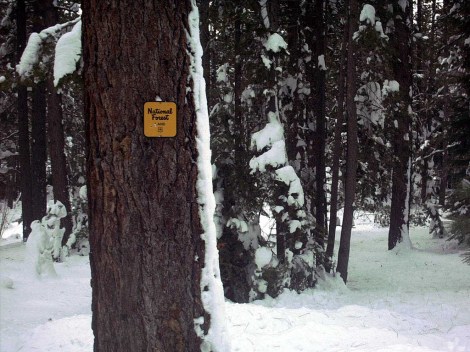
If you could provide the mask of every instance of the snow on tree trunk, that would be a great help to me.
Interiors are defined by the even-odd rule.
[[[201,352],[212,351],[219,352],[230,351],[230,343],[225,320],[224,295],[220,274],[217,245],[217,236],[216,227],[214,222],[215,202],[212,183],[212,174],[209,121],[205,82],[203,72],[202,60],[203,50],[200,42],[199,25],[199,12],[195,0],[191,0],[192,10],[189,14],[188,20],[190,29],[188,39],[189,46],[191,50],[191,60],[190,71],[193,84],[193,92],[196,116],[197,132],[196,138],[198,176],[196,186],[198,194],[199,214],[204,232],[201,236],[205,242],[204,259],[204,265],[200,284],[201,288],[201,296],[204,308],[210,317],[210,328],[206,334],[201,327],[204,322],[204,316],[195,319],[195,330],[203,340],[201,347]]]

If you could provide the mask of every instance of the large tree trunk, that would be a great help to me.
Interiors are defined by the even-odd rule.
[[[97,2],[88,0],[83,3],[85,94],[85,113],[87,117],[88,155],[88,190],[90,213],[90,236],[91,252],[93,329],[95,337],[95,351],[123,352],[136,351],[200,351],[201,340],[195,332],[195,318],[204,318],[203,329],[208,329],[213,319],[204,311],[201,299],[201,271],[205,264],[205,243],[202,237],[201,216],[196,182],[198,175],[196,141],[196,123],[194,98],[191,92],[187,93],[190,61],[187,52],[188,13],[191,7],[189,1],[115,1]],[[154,101],[158,95],[163,101],[174,101],[177,106],[177,135],[173,138],[146,138],[143,131],[143,106],[146,101]]]
[[[394,74],[399,84],[399,92],[400,106],[394,114],[394,119],[398,122],[398,127],[394,129],[393,148],[394,153],[393,164],[391,214],[390,219],[390,226],[388,240],[388,249],[392,249],[400,242],[404,242],[407,246],[411,246],[409,235],[409,212],[411,177],[411,158],[410,127],[411,116],[408,111],[411,107],[412,99],[410,95],[412,82],[411,49],[411,30],[412,12],[410,5],[406,6],[405,12],[396,0],[393,8],[397,15],[395,18],[395,32],[391,40],[395,55],[392,64]]]
[[[23,240],[26,241],[31,231],[30,224],[34,219],[32,214],[31,167],[29,136],[29,124],[27,98],[27,87],[19,81],[18,86],[17,106],[19,139],[19,158],[21,179],[20,183],[22,206],[23,230]],[[17,36],[17,45],[16,49],[17,61],[18,63],[26,45],[26,12],[24,0],[17,0],[16,14]]]
[[[356,75],[354,41],[352,37],[357,27],[358,19],[358,9],[357,0],[351,0],[349,3],[349,16],[348,20],[349,24],[347,65],[347,94],[346,99],[347,121],[347,150],[345,190],[345,202],[338,259],[337,272],[339,272],[344,282],[347,282],[350,245],[351,232],[353,221],[353,205],[355,197],[357,162],[358,155],[357,128],[357,121],[356,104],[354,100],[357,91],[355,75]]]

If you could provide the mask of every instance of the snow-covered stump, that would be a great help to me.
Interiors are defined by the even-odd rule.
[[[28,271],[33,273],[39,277],[56,276],[56,273],[53,264],[54,259],[60,259],[61,255],[61,241],[66,229],[60,228],[60,219],[64,218],[67,214],[65,207],[61,202],[50,200],[47,206],[47,215],[42,218],[41,223],[37,220],[33,221],[31,225],[31,233],[26,244],[27,250],[26,262]]]

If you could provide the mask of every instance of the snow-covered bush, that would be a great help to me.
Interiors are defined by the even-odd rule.
[[[67,214],[65,207],[61,202],[50,200],[47,206],[47,215],[43,217],[41,221],[36,220],[31,223],[31,233],[27,241],[27,261],[29,269],[39,276],[53,276],[56,274],[53,264],[54,259],[59,259],[61,255],[61,244],[65,229],[60,228],[60,219],[64,218]]]

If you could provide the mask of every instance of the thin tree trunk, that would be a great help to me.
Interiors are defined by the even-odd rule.
[[[347,121],[347,150],[345,190],[345,204],[343,217],[337,269],[345,283],[347,282],[351,232],[353,221],[353,205],[355,197],[358,150],[357,133],[357,120],[356,105],[354,100],[357,90],[355,77],[356,73],[355,46],[352,37],[357,27],[358,19],[358,7],[357,0],[351,0],[350,3],[348,23],[349,22],[348,46],[347,67],[347,92],[346,99]]]
[[[326,89],[325,80],[325,70],[320,64],[321,57],[325,58],[325,41],[324,0],[310,0],[307,4],[307,9],[306,24],[309,28],[308,45],[312,52],[312,61],[307,72],[308,77],[312,91],[309,101],[309,120],[308,125],[315,127],[311,134],[311,139],[309,142],[309,153],[310,165],[314,170],[315,179],[313,187],[310,191],[313,195],[313,201],[311,205],[311,211],[315,215],[316,225],[314,232],[316,242],[323,247],[325,241],[327,230],[326,218],[327,214],[326,210],[325,173],[326,118],[325,93]]]
[[[62,239],[62,245],[66,244],[72,230],[71,207],[68,188],[67,169],[67,161],[65,155],[64,133],[62,121],[63,113],[62,115],[61,96],[56,91],[54,86],[52,77],[49,77],[47,81],[48,95],[47,93],[48,112],[47,116],[48,124],[48,138],[49,152],[51,163],[52,181],[54,193],[54,199],[61,202],[65,207],[68,214],[65,218],[61,219],[62,224],[65,229],[64,235]]]
[[[192,94],[187,92],[190,66],[187,50],[187,18],[191,7],[189,1],[117,1],[95,2],[88,0],[83,3],[85,95],[85,113],[87,117],[88,155],[88,190],[90,213],[90,235],[91,253],[93,329],[95,338],[94,350],[102,352],[157,351],[201,351],[201,340],[195,332],[195,319],[204,319],[203,329],[208,329],[211,323],[209,315],[204,311],[201,299],[201,271],[204,266],[204,246],[196,185],[198,174],[197,164],[195,107]],[[173,138],[146,138],[143,132],[143,106],[146,101],[153,101],[156,95],[177,105],[177,135]]]
[[[313,60],[317,59],[317,66],[314,77],[315,89],[316,94],[314,108],[316,123],[316,137],[315,168],[315,211],[317,238],[319,244],[323,246],[327,231],[327,224],[326,220],[327,216],[326,195],[325,185],[326,181],[325,158],[325,153],[327,133],[326,128],[326,68],[321,67],[320,56],[325,60],[325,25],[324,12],[325,0],[316,0],[314,10],[317,15],[317,23],[314,28],[315,32],[316,42],[314,56]]]
[[[18,82],[17,110],[18,118],[19,144],[19,153],[20,173],[21,179],[20,183],[22,206],[23,230],[23,240],[26,241],[31,231],[30,224],[34,220],[32,212],[32,197],[31,184],[32,180],[31,171],[31,164],[29,138],[29,128],[27,88],[24,84]],[[17,0],[16,15],[17,37],[16,58],[18,63],[26,45],[26,12],[24,0]]]
[[[66,229],[62,240],[62,245],[66,244],[71,233],[73,224],[72,225],[71,207],[69,194],[67,170],[67,161],[65,157],[65,148],[63,122],[63,117],[61,101],[61,95],[57,91],[53,83],[53,77],[49,76],[46,80],[47,94],[47,109],[48,137],[49,153],[51,164],[52,184],[54,192],[54,200],[59,201],[64,205],[67,211],[67,216],[61,220],[61,224]],[[41,5],[44,12],[44,18],[46,27],[50,27],[58,23],[59,19],[57,8],[54,5],[54,1],[50,0],[43,0]]]
[[[337,104],[338,106],[334,138],[332,173],[332,178],[330,202],[330,215],[328,237],[326,252],[325,269],[328,273],[331,269],[332,261],[334,250],[337,219],[338,201],[339,175],[341,151],[341,144],[342,140],[341,135],[343,129],[344,115],[344,104],[345,82],[345,68],[347,55],[346,48],[348,44],[348,22],[345,21],[342,46],[341,50],[340,65],[338,81],[338,93]]]
[[[410,122],[411,118],[409,111],[412,101],[410,95],[410,91],[412,82],[411,49],[411,33],[410,29],[411,13],[411,5],[407,6],[404,13],[397,0],[394,4],[394,11],[396,11],[402,16],[396,16],[395,23],[395,32],[392,38],[392,43],[395,53],[394,61],[392,63],[394,74],[399,84],[399,90],[400,108],[394,113],[394,117],[399,127],[394,129],[393,148],[394,152],[392,182],[392,196],[391,205],[390,226],[388,240],[388,249],[392,249],[400,242],[404,242],[406,246],[410,247],[411,243],[409,237],[409,217],[411,185],[411,149]]]
[[[32,95],[32,131],[31,136],[32,140],[31,147],[31,152],[32,156],[31,161],[32,185],[32,211],[34,220],[41,220],[46,214],[46,206],[47,198],[46,185],[47,187],[46,174],[47,151],[46,144],[46,88],[44,82],[39,82],[34,85]]]

